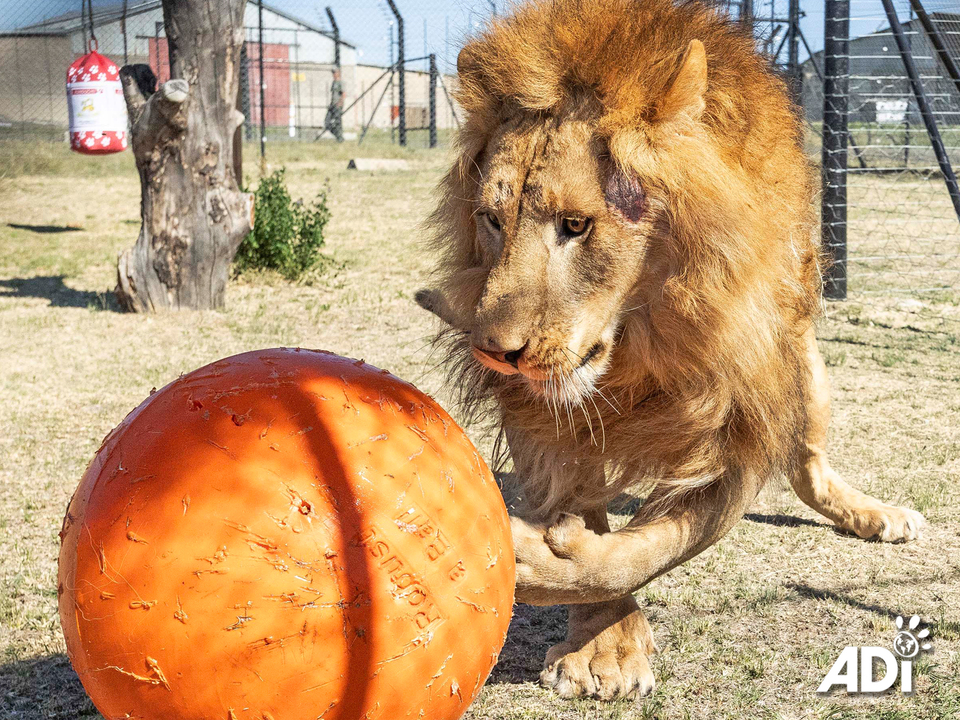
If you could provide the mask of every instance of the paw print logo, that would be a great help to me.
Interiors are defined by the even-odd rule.
[[[100,141],[102,146],[106,147],[110,144],[111,140],[108,136],[104,136]]]
[[[84,144],[88,147],[93,147],[95,142],[93,138],[89,137],[90,138],[87,138]]]
[[[107,68],[107,73],[112,75],[117,73],[117,68],[112,65]]]
[[[920,623],[919,615],[915,615],[910,618],[906,628],[903,616],[897,616],[895,623],[898,630],[893,642],[893,647],[896,654],[902,658],[909,659],[917,656],[920,651],[931,649],[932,643],[922,641],[930,635],[929,629],[925,628],[918,632],[917,628]]]
[[[98,74],[97,78],[100,82],[106,80],[107,75],[105,75],[107,74],[102,72]]]
[[[92,74],[96,74],[99,70],[99,66],[97,65],[93,65],[89,68],[89,72]]]

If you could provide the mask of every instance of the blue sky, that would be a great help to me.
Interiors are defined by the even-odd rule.
[[[501,14],[508,6],[507,0],[396,0],[405,19],[406,49],[408,57],[422,56],[425,50],[433,52],[452,69],[458,48],[467,34],[482,24],[491,15],[493,2]],[[327,28],[324,6],[328,3],[332,6],[344,38],[357,45],[361,52],[360,62],[383,65],[388,63],[392,14],[384,0],[264,0],[270,5]],[[0,29],[16,27],[38,21],[44,18],[79,9],[81,0],[0,0]],[[800,25],[814,51],[821,49],[823,44],[823,0],[800,0],[806,16]],[[871,8],[867,18],[852,21],[852,35],[870,33],[882,25],[880,0],[875,0],[876,9]],[[770,0],[755,0],[755,15],[762,17],[770,14]],[[113,5],[120,0],[94,0],[94,6]],[[778,16],[785,12],[786,0],[776,0]],[[867,4],[860,2],[853,5],[862,8]],[[130,5],[136,5],[140,0],[129,0]],[[801,50],[801,59],[807,55]]]

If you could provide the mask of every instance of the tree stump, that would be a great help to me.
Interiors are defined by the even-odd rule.
[[[222,307],[231,263],[243,238],[250,232],[253,222],[253,196],[240,191],[233,160],[233,134],[244,120],[237,108],[240,54],[243,41],[243,13],[246,0],[162,0],[173,77],[154,93],[155,79],[148,65],[125,66],[120,72],[131,126],[131,145],[141,181],[141,231],[134,247],[119,256],[116,294],[122,307],[135,313],[165,309],[213,309]]]

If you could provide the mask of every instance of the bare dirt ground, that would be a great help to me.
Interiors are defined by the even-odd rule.
[[[659,685],[653,696],[638,703],[566,702],[538,688],[536,681],[545,648],[563,637],[563,610],[517,606],[510,638],[484,691],[466,715],[472,720],[607,718],[960,718],[960,295],[940,292],[911,299],[874,295],[829,306],[819,332],[834,384],[833,462],[853,483],[887,501],[913,506],[926,514],[931,526],[921,542],[895,546],[864,542],[836,532],[780,485],[770,485],[745,520],[719,545],[639,591],[662,651],[653,662]],[[129,156],[94,159],[34,148],[0,148],[0,656],[0,718],[98,718],[65,658],[56,609],[57,534],[68,499],[102,437],[154,388],[214,359],[249,349],[282,345],[325,348],[388,368],[450,404],[427,343],[435,325],[411,300],[425,281],[432,260],[418,246],[432,191],[446,160],[444,153],[411,152],[409,173],[367,174],[344,170],[351,149],[305,146],[278,150],[295,194],[309,196],[330,178],[333,218],[329,227],[327,270],[297,285],[266,276],[248,276],[231,283],[223,312],[145,316],[119,314],[111,297],[116,253],[134,241],[138,228],[138,185]],[[895,616],[917,613],[930,628],[934,649],[916,662],[914,695],[818,696],[815,689],[844,645],[891,645]]]

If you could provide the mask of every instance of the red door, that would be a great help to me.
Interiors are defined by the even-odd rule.
[[[263,46],[265,124],[272,127],[289,125],[290,120],[290,88],[291,80],[290,73],[289,46],[284,44],[264,44]],[[260,122],[260,90],[259,43],[247,43],[246,48],[248,63],[248,83],[250,95],[251,123],[258,126]]]
[[[149,64],[158,79],[158,86],[170,79],[170,69],[168,43],[165,37],[158,38],[150,38],[148,43],[149,47]]]
[[[266,110],[265,119],[267,127],[288,126],[290,118],[290,73],[289,46],[284,44],[264,44],[264,97]],[[259,51],[259,43],[248,42],[246,48],[247,55],[250,117],[248,122],[258,126],[260,122]],[[158,85],[170,79],[168,42],[165,37],[149,39],[149,64],[158,78]]]

